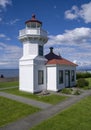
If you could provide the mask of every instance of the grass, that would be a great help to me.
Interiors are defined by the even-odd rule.
[[[15,82],[0,82],[0,88],[5,88],[15,86],[19,86],[19,82],[17,81],[13,81]]]
[[[56,104],[68,98],[66,97],[68,96],[62,96],[54,94],[44,95],[46,96],[42,95],[38,95],[25,92],[19,91],[19,89],[17,88],[13,88],[15,89],[8,89],[3,91],[6,92],[20,96],[22,96],[28,98],[29,98],[40,101],[47,103],[54,104]]]
[[[52,118],[51,118],[46,121],[45,121],[39,125],[31,129],[32,130],[62,130],[91,130],[91,96],[89,96],[75,105],[73,105],[73,106],[57,115]],[[18,101],[13,101],[9,99],[3,98],[5,97],[0,97],[0,127],[9,123],[17,120],[18,119],[22,118],[28,115],[38,111],[40,109],[27,105],[26,105],[22,103],[16,102]],[[3,90],[6,92],[21,96],[33,99],[40,101],[46,102],[48,103],[55,104],[62,101],[66,99],[68,97],[63,96],[59,96],[59,95],[52,94],[45,96],[40,95],[36,95],[24,92],[19,91],[16,87],[15,89]],[[0,83],[0,88],[1,86],[5,87],[8,87],[18,85],[18,82],[9,82],[5,83]],[[86,79],[90,82],[89,86],[90,85],[91,86],[91,78]]]
[[[9,123],[17,120],[18,119],[22,118],[31,114],[40,110],[41,109],[33,107],[29,105],[28,105],[15,101],[5,98],[0,96],[0,127],[1,127]]]
[[[33,130],[91,130],[91,96],[88,97],[82,100],[78,103],[67,109],[55,116],[54,117],[47,120],[37,126],[33,128],[30,129]]]

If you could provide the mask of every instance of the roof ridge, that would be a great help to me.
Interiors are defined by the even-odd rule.
[[[76,66],[78,65],[70,61],[65,59],[66,58],[62,58],[60,59],[54,59],[48,60],[46,64],[54,64],[67,65]]]

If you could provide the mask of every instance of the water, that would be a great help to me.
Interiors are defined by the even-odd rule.
[[[0,77],[2,75],[7,78],[8,77],[19,77],[19,69],[0,69]],[[89,70],[77,70],[77,72],[90,72],[91,74],[91,69]]]
[[[19,69],[0,69],[0,76],[3,75],[5,77],[19,77]]]

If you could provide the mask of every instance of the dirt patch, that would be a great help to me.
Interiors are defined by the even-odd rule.
[[[19,77],[10,77],[8,78],[0,78],[0,82],[10,82],[15,81],[19,81]]]

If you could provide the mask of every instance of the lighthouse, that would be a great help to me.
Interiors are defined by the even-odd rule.
[[[46,89],[46,68],[45,64],[47,60],[44,56],[43,51],[44,45],[48,40],[47,33],[46,31],[42,29],[42,22],[36,19],[36,16],[33,14],[31,19],[25,22],[25,29],[19,31],[19,39],[23,45],[23,54],[19,61],[19,90],[33,93],[41,91],[45,89]]]
[[[22,91],[33,93],[34,93],[46,90],[51,91],[58,91],[66,87],[71,87],[76,85],[76,67],[77,65],[68,60],[64,58],[60,55],[60,56],[54,53],[54,48],[52,47],[50,47],[50,52],[44,56],[43,49],[48,40],[47,33],[46,31],[42,29],[42,22],[38,20],[37,19],[35,15],[32,15],[32,18],[29,20],[25,22],[25,29],[19,31],[19,39],[23,45],[23,54],[19,61],[19,90]]]

